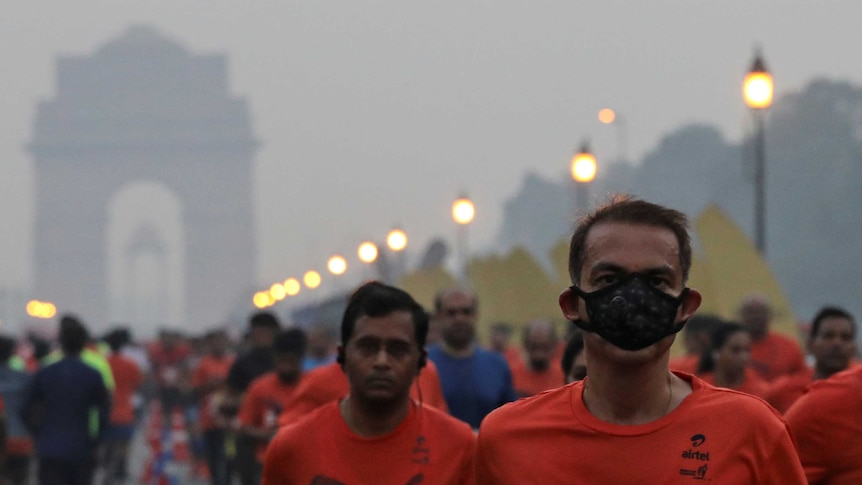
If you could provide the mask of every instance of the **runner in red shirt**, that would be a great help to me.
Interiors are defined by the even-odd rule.
[[[698,367],[698,374],[705,382],[717,386],[735,390],[763,398],[767,392],[768,384],[760,378],[754,370],[749,367],[751,340],[751,335],[745,327],[735,323],[724,323],[714,330],[711,336],[711,350],[704,353]]]
[[[229,338],[224,330],[213,330],[205,336],[205,343],[208,353],[202,357],[192,375],[192,386],[200,401],[199,425],[203,435],[204,454],[211,479],[212,485],[228,485],[228,463],[225,448],[225,440],[227,423],[218,409],[223,398],[228,372],[234,361],[234,355],[229,352],[230,346]]]
[[[134,434],[135,424],[135,414],[132,398],[143,383],[143,374],[135,362],[121,353],[124,347],[131,342],[131,335],[128,329],[120,328],[112,331],[104,338],[111,352],[107,360],[115,381],[115,386],[112,398],[109,425],[104,444],[105,456],[105,483],[123,483],[128,476],[127,462],[129,450],[129,445]]]
[[[751,366],[764,381],[771,382],[783,375],[789,375],[805,373],[807,368],[801,348],[798,341],[785,335],[770,331],[770,323],[772,316],[772,310],[764,295],[750,295],[744,299],[740,309],[741,324],[749,329],[752,335],[751,358]]]
[[[560,483],[579,484],[692,484],[692,479],[731,484],[805,485],[805,477],[790,434],[780,416],[763,401],[736,391],[715,388],[692,376],[668,371],[669,352],[676,334],[700,306],[701,294],[686,286],[692,258],[686,215],[672,209],[628,197],[618,197],[582,219],[570,243],[569,272],[574,285],[560,293],[559,302],[563,315],[583,330],[588,376],[582,381],[508,404],[489,414],[482,423],[478,437],[476,477],[478,483],[499,485]]]
[[[786,412],[794,402],[803,395],[810,384],[814,381],[826,378],[850,367],[857,352],[856,337],[856,324],[852,315],[845,310],[835,307],[823,307],[813,319],[807,344],[807,348],[815,360],[814,369],[807,369],[805,373],[779,377],[771,385],[766,394],[766,400],[781,412]]]
[[[547,390],[559,387],[564,384],[565,378],[560,367],[552,364],[558,360],[553,358],[559,346],[556,330],[551,321],[544,320],[534,320],[526,324],[523,330],[522,340],[526,358],[512,367],[512,374],[513,386],[520,397],[531,396]]]
[[[349,379],[350,395],[318,409],[299,422],[281,429],[271,444],[265,458],[262,485],[313,484],[473,484],[473,456],[475,437],[467,425],[431,407],[420,404],[410,398],[410,389],[426,358],[424,347],[428,329],[428,317],[422,308],[406,293],[396,288],[374,282],[361,286],[351,297],[342,321],[342,338],[338,360]]]
[[[240,431],[258,442],[257,451],[258,481],[265,451],[267,446],[278,430],[278,417],[285,410],[290,408],[293,402],[297,385],[301,378],[303,360],[308,344],[307,336],[302,329],[292,328],[277,334],[274,345],[275,370],[257,378],[250,385],[243,399],[239,413]]]

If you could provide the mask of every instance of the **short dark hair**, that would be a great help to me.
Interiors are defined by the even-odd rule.
[[[429,323],[429,318],[422,306],[417,303],[410,294],[398,288],[375,281],[371,281],[358,288],[350,297],[341,322],[341,344],[346,347],[353,333],[356,321],[362,316],[375,317],[383,317],[397,311],[406,311],[411,314],[415,332],[415,339],[420,349],[424,348],[427,338]]]
[[[581,219],[571,239],[570,246],[568,268],[570,277],[573,283],[578,284],[580,277],[580,273],[584,260],[584,247],[589,230],[594,226],[601,223],[627,223],[666,228],[673,232],[676,237],[679,247],[680,264],[683,274],[683,282],[687,281],[692,261],[692,253],[687,216],[681,212],[627,195],[613,195],[607,204],[599,207],[593,212]]]
[[[272,312],[266,311],[255,312],[251,317],[249,324],[251,328],[270,328],[276,330],[280,330],[280,324],[277,317]]]
[[[435,294],[433,303],[435,311],[439,312],[442,308],[443,301],[448,295],[461,293],[462,294],[469,295],[473,300],[474,307],[478,307],[478,298],[474,290],[470,288],[462,286],[454,286],[446,288],[440,290]]]
[[[306,353],[308,342],[306,332],[299,328],[291,328],[286,330],[279,332],[274,339],[273,350],[276,355],[288,354],[293,354],[302,357]]]
[[[712,372],[715,368],[715,361],[713,357],[713,352],[722,348],[730,337],[737,333],[750,333],[747,327],[737,322],[726,322],[717,326],[710,335],[710,348],[702,354],[698,364],[697,374],[708,372]]]
[[[13,355],[17,346],[16,340],[8,336],[4,335],[0,335],[0,364],[6,364]]]
[[[68,314],[61,317],[59,332],[59,340],[61,348],[64,354],[71,355],[77,355],[82,351],[89,338],[88,332],[81,321],[76,317]]]
[[[842,318],[847,319],[851,323],[852,335],[856,337],[856,323],[854,317],[847,311],[839,307],[831,306],[825,306],[820,309],[813,319],[810,331],[810,337],[812,338],[816,337],[820,329],[823,320],[830,318]]]
[[[108,333],[104,338],[104,340],[108,345],[112,352],[116,353],[122,350],[122,348],[131,342],[131,332],[126,328],[116,328]]]

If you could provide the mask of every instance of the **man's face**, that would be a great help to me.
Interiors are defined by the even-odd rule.
[[[855,356],[857,349],[851,321],[845,318],[838,316],[834,317],[827,317],[822,320],[817,334],[810,339],[809,350],[815,357],[817,367],[831,373],[846,369],[849,365],[851,359]]]
[[[350,384],[350,395],[364,401],[385,404],[396,402],[402,399],[408,399],[410,386],[418,372],[418,365],[422,351],[416,343],[414,325],[411,313],[406,311],[396,311],[382,317],[361,316],[356,320],[353,333],[344,350],[344,370]]]
[[[251,343],[254,348],[261,349],[268,349],[272,348],[277,331],[271,327],[261,326],[251,327],[250,337]]]
[[[477,315],[475,298],[470,294],[463,292],[451,292],[441,298],[440,307],[437,313],[437,318],[440,324],[443,340],[451,347],[457,349],[464,349],[472,344],[475,336],[475,330]]]
[[[230,346],[230,341],[225,333],[219,333],[211,336],[208,343],[209,351],[213,354],[217,355],[221,355],[225,354],[228,350]]]
[[[285,384],[295,384],[299,379],[302,373],[302,358],[300,355],[293,353],[281,353],[275,355],[274,362],[274,367],[280,381]]]
[[[742,325],[749,329],[753,336],[757,339],[767,334],[771,317],[771,311],[769,305],[764,301],[754,299],[744,302],[740,309],[740,318]]]
[[[749,333],[745,331],[740,331],[732,334],[728,337],[723,346],[715,351],[717,355],[716,362],[716,368],[722,370],[730,375],[739,375],[743,374],[750,358],[750,351],[752,339]]]
[[[551,359],[555,350],[555,342],[550,332],[544,328],[539,328],[531,331],[526,342],[525,349],[527,354],[529,366],[533,369],[539,371],[544,371],[549,367]]]
[[[628,274],[637,273],[648,275],[650,284],[670,295],[679,296],[684,288],[683,273],[681,268],[678,242],[674,233],[670,229],[640,224],[608,222],[597,224],[590,229],[584,244],[584,256],[578,286],[586,292],[591,292],[615,283]],[[625,360],[641,354],[650,355],[665,352],[673,342],[675,335],[671,335],[652,345],[638,351],[626,351],[611,344],[594,332],[585,332],[584,339],[588,360],[595,354],[607,354],[617,360]],[[560,304],[564,315],[571,320],[589,321],[585,302],[568,288],[560,297]],[[691,289],[677,312],[676,322],[687,320],[697,308],[700,302],[700,294]]]

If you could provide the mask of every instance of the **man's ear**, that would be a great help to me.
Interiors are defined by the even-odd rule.
[[[696,289],[689,289],[686,294],[680,307],[680,316],[682,321],[687,321],[693,316],[700,305],[702,301],[702,296]]]
[[[567,319],[571,321],[575,321],[580,319],[578,309],[579,311],[580,299],[570,288],[566,288],[559,296],[558,302],[563,315]]]

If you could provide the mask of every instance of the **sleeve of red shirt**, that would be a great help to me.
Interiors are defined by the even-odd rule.
[[[248,390],[243,398],[238,417],[240,424],[244,426],[260,426],[263,421],[263,411],[262,390],[261,380],[257,379],[249,386]]]

